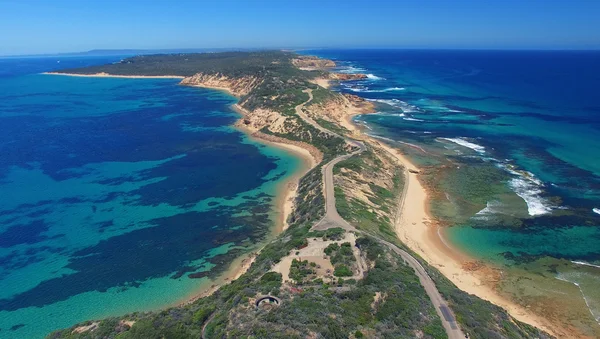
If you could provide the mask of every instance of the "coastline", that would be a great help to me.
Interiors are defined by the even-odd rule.
[[[259,132],[255,132],[243,126],[242,119],[248,112],[237,104],[234,104],[229,107],[242,116],[234,125],[234,127],[252,139],[260,143],[281,149],[288,153],[301,159],[303,165],[287,178],[278,184],[277,192],[274,205],[274,213],[277,217],[275,222],[275,226],[272,231],[272,237],[276,236],[286,230],[288,227],[287,219],[293,210],[299,181],[303,176],[317,165],[320,161],[310,151],[287,140],[275,137],[272,138]],[[229,283],[235,280],[248,271],[254,261],[264,245],[259,250],[255,249],[249,253],[240,256],[232,261],[227,269],[216,279],[207,281],[205,286],[202,286],[191,295],[182,299],[172,306],[181,306],[190,304],[197,300],[211,295],[224,285]],[[196,85],[191,87],[198,87],[224,91],[237,98],[230,89],[223,87],[216,87],[200,86]]]
[[[444,238],[444,228],[438,226],[430,211],[427,190],[422,184],[418,177],[420,170],[399,150],[362,132],[359,126],[352,120],[354,116],[362,114],[355,111],[351,111],[342,119],[341,124],[352,132],[353,136],[367,141],[383,149],[396,160],[397,164],[405,168],[405,179],[403,192],[397,210],[397,217],[394,223],[395,231],[399,239],[413,251],[418,254],[430,265],[437,268],[441,273],[460,289],[490,302],[507,310],[511,316],[520,321],[535,326],[556,336],[568,337],[568,333],[559,330],[548,320],[531,313],[523,307],[508,299],[501,296],[489,285],[485,281],[485,276],[494,274],[495,268],[484,265],[476,259],[469,256]]]
[[[403,196],[397,210],[399,217],[394,223],[394,228],[399,239],[431,265],[435,267],[460,289],[504,308],[516,319],[535,326],[555,335],[559,332],[546,319],[535,316],[522,307],[499,295],[483,278],[485,274],[484,269],[469,269],[469,264],[477,263],[476,259],[471,258],[444,239],[444,228],[437,225],[429,210],[428,191],[418,178],[419,169],[399,150],[361,131],[360,127],[352,121],[352,117],[363,113],[357,108],[347,109],[339,124],[350,130],[355,138],[365,140],[389,153],[395,161],[406,169]],[[287,229],[287,218],[293,209],[293,204],[299,179],[303,176],[319,162],[319,158],[308,148],[291,141],[254,131],[244,125],[243,118],[248,112],[236,104],[231,107],[242,116],[233,126],[258,142],[282,149],[289,153],[301,158],[303,165],[279,183],[273,206],[273,212],[277,217],[272,231],[275,236]],[[250,268],[260,250],[257,245],[246,253],[232,260],[226,270],[213,280],[209,279],[201,283],[193,294],[176,304],[185,305],[212,294],[222,286],[240,277]],[[99,77],[152,79],[162,78],[183,79],[183,76],[124,76],[101,73],[85,75],[49,72],[43,74],[86,77]],[[239,99],[230,88],[225,87],[184,84],[187,86],[204,88],[223,91]],[[329,80],[323,79],[315,83],[328,89],[331,84]]]
[[[183,76],[172,75],[160,76],[152,76],[130,75],[114,75],[106,73],[84,74],[67,73],[53,72],[44,72],[39,74],[48,75],[54,75],[76,77],[81,77],[104,78],[117,78],[140,79],[181,79],[186,78]]]
[[[302,165],[284,180],[279,183],[273,207],[273,214],[277,216],[271,236],[275,236],[286,230],[288,226],[287,222],[288,216],[292,213],[298,185],[300,179],[321,161],[319,155],[295,142],[257,132],[245,127],[243,123],[243,117],[249,113],[236,103],[229,107],[242,116],[232,126],[252,139],[260,143],[281,149],[290,154],[301,159]],[[238,278],[248,270],[261,250],[254,248],[253,250],[236,258],[230,263],[228,268],[215,279],[205,281],[190,295],[175,302],[171,306],[187,305],[201,298],[209,296],[215,292],[222,286]],[[149,79],[184,79],[184,76],[140,76],[112,75],[107,73],[81,74],[50,72],[45,72],[41,74],[80,77],[110,78]],[[217,86],[189,85],[184,86],[204,88],[223,91],[234,97],[239,98],[230,88]]]
[[[288,227],[287,219],[293,210],[299,181],[303,176],[317,165],[321,161],[315,155],[305,148],[285,139],[265,135],[259,132],[254,132],[243,125],[243,118],[248,112],[236,103],[229,107],[242,116],[233,126],[250,138],[260,143],[281,149],[288,153],[301,159],[303,165],[287,178],[278,184],[277,192],[274,205],[274,214],[278,216],[275,222],[271,237],[273,237],[285,231]],[[205,286],[202,286],[191,295],[182,299],[172,306],[181,306],[190,304],[197,300],[211,295],[224,285],[229,283],[237,279],[242,275],[247,272],[264,246],[264,243],[259,250],[255,249],[249,253],[240,256],[232,261],[227,269],[216,279],[207,281]],[[225,87],[212,87],[206,86],[194,85],[190,87],[197,87],[224,91],[233,96],[239,99],[231,90]]]

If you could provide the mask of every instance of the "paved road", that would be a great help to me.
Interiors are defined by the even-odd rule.
[[[344,139],[342,136],[323,127],[317,123],[311,118],[306,114],[304,113],[303,108],[308,103],[313,100],[312,89],[305,89],[307,90],[303,90],[303,92],[308,94],[310,96],[309,97],[308,101],[296,106],[295,109],[296,114],[302,118],[303,120],[322,132],[328,134]]]
[[[304,91],[309,95],[309,100],[299,105],[295,108],[297,114],[305,121],[321,131],[345,139],[347,143],[357,146],[358,150],[350,154],[339,156],[332,160],[322,167],[323,181],[324,185],[323,190],[326,202],[326,212],[324,217],[311,228],[314,230],[323,230],[331,228],[340,227],[348,231],[359,233],[367,234],[402,257],[406,264],[413,268],[420,281],[436,310],[442,322],[444,328],[447,334],[450,339],[459,339],[466,338],[456,323],[454,316],[450,308],[437,289],[433,281],[422,266],[412,255],[393,244],[378,237],[378,236],[358,230],[339,215],[335,205],[335,199],[333,179],[333,169],[336,164],[353,156],[361,153],[366,150],[366,146],[362,142],[346,138],[328,130],[319,125],[302,111],[303,107],[311,101],[313,98],[310,88]],[[205,333],[207,325],[211,322],[216,313],[213,313],[210,318],[206,321],[202,329],[201,337],[205,339]],[[400,198],[403,202],[406,195],[404,191]]]
[[[378,242],[387,246],[396,253],[401,256],[406,263],[413,268],[421,283],[434,306],[442,322],[442,324],[449,338],[452,339],[466,338],[465,334],[460,329],[450,308],[437,289],[433,281],[419,262],[411,255],[407,252],[399,248],[395,245],[380,238],[374,237]]]
[[[323,230],[335,227],[341,227],[349,231],[356,231],[356,229],[340,216],[335,205],[335,199],[333,179],[333,169],[336,164],[353,156],[362,152],[366,149],[363,143],[354,144],[359,147],[359,150],[353,153],[337,157],[322,167],[323,181],[324,182],[323,191],[325,198],[325,215],[318,223],[313,226],[313,230]]]
[[[412,255],[393,244],[378,237],[372,234],[368,234],[382,244],[386,246],[396,253],[401,256],[406,263],[415,270],[415,274],[419,277],[420,282],[424,288],[441,320],[444,328],[449,338],[454,339],[465,338],[464,334],[457,325],[455,318],[450,308],[437,289],[434,282],[422,266]],[[335,199],[333,177],[333,169],[336,164],[353,156],[361,153],[366,150],[366,146],[362,142],[345,138],[344,139],[349,143],[358,147],[359,149],[351,154],[339,156],[332,160],[322,167],[326,213],[324,217],[312,227],[313,230],[323,230],[336,227],[340,227],[348,231],[352,231],[358,233],[366,233],[356,229],[340,216],[337,211],[335,204]],[[308,101],[296,107],[296,112],[303,120],[324,132],[340,137],[339,135],[330,131],[319,125],[302,112],[302,107],[312,100],[313,96],[310,90],[305,90],[309,95]],[[406,196],[404,191],[400,198],[403,202]]]

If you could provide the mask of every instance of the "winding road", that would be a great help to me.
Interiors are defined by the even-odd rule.
[[[302,111],[303,107],[313,100],[312,91],[309,89],[304,91],[309,95],[309,100],[295,107],[296,113],[305,121],[321,131],[344,139],[346,142],[359,148],[358,150],[352,153],[336,157],[322,167],[323,183],[323,191],[325,198],[325,216],[311,228],[314,230],[325,230],[331,228],[339,227],[352,232],[367,234],[402,257],[406,264],[413,268],[421,284],[424,288],[442,322],[442,324],[449,338],[453,339],[466,338],[465,334],[461,331],[456,321],[452,311],[437,289],[433,281],[424,268],[412,255],[393,244],[378,237],[376,235],[358,230],[344,219],[340,216],[335,205],[335,195],[333,179],[333,169],[336,164],[353,156],[361,153],[366,150],[366,146],[362,142],[343,137],[319,125]],[[406,198],[405,191],[400,197],[400,206]],[[405,187],[409,184],[405,181]],[[405,178],[409,179],[408,174]]]

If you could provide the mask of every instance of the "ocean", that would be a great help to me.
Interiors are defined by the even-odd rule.
[[[342,83],[337,90],[361,96],[377,104],[377,112],[356,117],[355,122],[362,124],[365,132],[386,140],[406,153],[424,171],[422,177],[431,194],[431,211],[444,227],[445,236],[452,245],[475,259],[484,261],[499,271],[502,277],[496,286],[499,293],[538,313],[559,319],[580,318],[573,325],[593,337],[599,334],[600,303],[600,104],[597,91],[600,86],[600,51],[455,51],[433,50],[314,50],[301,52],[336,60],[340,72],[368,74],[367,79]]]
[[[286,179],[302,165],[301,160],[279,149],[259,144],[231,126],[240,117],[229,108],[237,99],[219,91],[179,86],[177,79],[127,79],[70,77],[38,74],[46,71],[119,61],[121,57],[0,58],[0,257],[0,338],[42,338],[52,330],[68,327],[78,322],[137,311],[157,310],[185,300],[209,285],[209,278],[225,270],[233,259],[252,250],[271,235],[279,212],[274,207],[274,197]]]

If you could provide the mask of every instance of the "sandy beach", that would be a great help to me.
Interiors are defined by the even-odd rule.
[[[331,86],[331,81],[330,79],[322,78],[316,78],[311,81],[311,82],[320,86],[324,88],[329,89]]]
[[[298,145],[284,139],[276,140],[278,138],[269,137],[268,139],[260,133],[257,133],[245,128],[239,121],[235,125],[238,129],[261,143],[282,149],[291,154],[302,159],[303,166],[299,169],[286,180],[281,183],[276,199],[275,211],[279,216],[274,230],[276,234],[281,232],[288,228],[287,218],[292,211],[299,180],[311,169],[316,166],[319,160],[311,151]],[[84,74],[50,72],[46,72],[42,74],[81,77],[129,78],[136,79],[160,79],[158,78],[182,79],[186,77],[172,75],[162,76],[144,76],[114,75],[106,73]],[[189,85],[190,86],[225,91],[230,95],[236,96],[230,88],[213,86]],[[248,113],[236,103],[231,108],[243,116]],[[328,79],[319,79],[319,85],[329,85]]]
[[[242,131],[258,142],[282,149],[289,153],[302,159],[302,166],[285,180],[279,183],[275,200],[274,213],[278,216],[273,231],[273,237],[286,230],[289,226],[287,220],[293,209],[299,181],[305,174],[317,165],[317,161],[308,150],[296,145],[271,141],[260,137],[248,130],[238,127]],[[186,305],[204,297],[209,296],[215,292],[223,285],[235,280],[245,273],[250,268],[256,257],[260,253],[260,249],[239,257],[232,261],[227,270],[216,279],[208,281],[199,287],[199,290],[192,295],[177,303],[176,305]]]
[[[317,159],[306,149],[296,145],[287,143],[273,141],[269,139],[265,139],[260,133],[253,133],[249,136],[261,143],[269,145],[273,147],[279,148],[301,159],[302,163],[301,167],[298,169],[285,180],[279,183],[278,193],[276,198],[275,211],[278,215],[276,226],[274,231],[277,235],[288,228],[287,219],[293,210],[299,181],[305,174],[317,165]],[[239,129],[244,131],[243,128],[238,127]],[[245,132],[250,133],[247,129]]]
[[[241,120],[248,113],[235,103],[231,108],[243,117],[235,124],[236,128],[246,134],[254,140],[270,146],[279,148],[301,159],[303,164],[285,180],[279,183],[275,200],[274,213],[277,217],[273,231],[273,237],[288,228],[287,220],[293,209],[299,181],[305,174],[317,165],[320,160],[317,155],[298,144],[288,140],[270,136],[245,128]],[[203,282],[193,294],[176,303],[175,305],[183,305],[188,304],[200,298],[208,296],[215,292],[221,286],[238,278],[250,268],[260,250],[255,251],[237,258],[231,262],[227,270],[216,279]],[[148,79],[157,78],[170,78],[183,79],[183,76],[135,76],[113,75],[107,73],[85,74],[75,74],[48,72],[42,74],[81,77],[130,78]],[[224,91],[235,97],[232,90],[226,87],[192,85],[191,87],[198,87]]]
[[[437,226],[429,211],[428,195],[427,191],[418,178],[419,169],[405,156],[398,150],[362,132],[354,123],[351,118],[361,113],[350,111],[341,124],[353,132],[353,136],[366,141],[383,149],[395,159],[398,164],[406,168],[403,196],[399,203],[395,225],[395,230],[400,240],[430,264],[435,267],[459,288],[464,291],[491,302],[505,309],[516,319],[542,329],[554,335],[567,338],[569,334],[558,328],[547,320],[529,312],[521,306],[497,294],[491,286],[485,284],[485,276],[495,269],[487,267],[482,267],[476,270],[467,270],[476,263],[480,266],[475,259],[471,258],[444,239],[444,229]]]
[[[102,72],[103,73],[87,74],[61,73],[57,72],[45,72],[41,74],[51,75],[55,75],[77,77],[82,77],[105,78],[118,78],[141,79],[181,79],[186,78],[183,76],[170,75],[160,76],[148,76],[126,75],[114,75]]]
[[[279,183],[275,200],[274,211],[277,217],[273,231],[271,236],[276,236],[288,228],[287,220],[293,209],[299,181],[305,174],[317,165],[320,160],[312,153],[307,149],[300,146],[288,140],[265,135],[259,132],[256,132],[244,127],[242,120],[247,113],[243,108],[236,104],[230,107],[242,116],[235,125],[236,128],[246,134],[251,138],[256,141],[270,146],[279,148],[301,159],[303,165],[298,169],[285,180]],[[255,251],[237,258],[231,262],[227,270],[216,279],[207,281],[205,285],[201,286],[192,296],[186,298],[177,305],[183,305],[191,303],[201,298],[211,295],[223,285],[235,280],[245,273],[250,268],[256,257],[260,252],[262,248]],[[225,91],[230,95],[235,96],[230,89],[223,87],[191,86]]]
[[[402,166],[406,169],[403,197],[400,201],[395,222],[395,230],[400,240],[430,264],[438,269],[459,288],[504,308],[516,319],[535,326],[555,335],[563,337],[568,335],[544,319],[532,314],[522,307],[509,300],[498,295],[491,286],[485,284],[485,273],[489,274],[492,269],[467,269],[477,262],[443,239],[444,229],[437,226],[428,209],[428,196],[427,191],[418,178],[419,169],[398,150],[362,132],[352,120],[354,116],[364,113],[364,109],[355,108],[347,111],[340,124],[352,132],[354,138],[364,140],[386,151]],[[245,128],[242,119],[248,112],[236,104],[231,107],[243,117],[234,126],[258,142],[282,149],[302,159],[303,166],[279,184],[274,211],[278,218],[272,234],[276,235],[287,229],[287,218],[293,210],[299,180],[309,171],[317,165],[320,160],[313,150],[291,141],[267,135]],[[218,279],[207,281],[194,295],[177,304],[186,304],[214,293],[220,286],[238,278],[248,270],[260,250],[235,259]],[[46,74],[88,77],[143,78],[184,78],[180,76],[122,76],[103,73],[87,75],[56,73],[51,72]],[[331,87],[330,79],[315,79],[314,83],[326,88]],[[195,86],[224,91],[233,96],[231,89],[225,87],[201,86]]]

